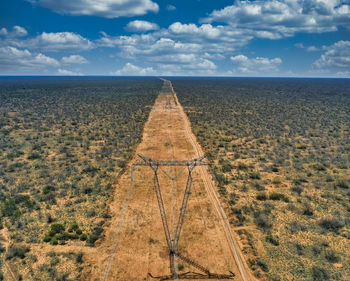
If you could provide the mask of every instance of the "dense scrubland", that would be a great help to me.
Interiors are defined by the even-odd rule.
[[[71,79],[67,78],[0,78],[0,249],[2,271],[13,278],[28,280],[78,280],[84,255],[78,250],[84,247],[92,247],[103,231],[103,225],[109,217],[106,203],[110,192],[118,176],[132,156],[136,144],[141,140],[143,127],[156,97],[162,85],[160,79],[96,78]],[[55,251],[62,245],[71,246],[71,250],[64,252]],[[39,251],[37,245],[46,246]],[[51,246],[52,250],[44,249]],[[1,272],[0,280],[4,277]]]
[[[250,267],[258,278],[265,280],[350,280],[350,80],[314,79],[216,79],[212,78],[184,79],[177,78],[172,80],[174,88],[192,123],[194,132],[207,154],[209,159],[215,163],[219,192],[223,201],[232,226],[239,236]]]

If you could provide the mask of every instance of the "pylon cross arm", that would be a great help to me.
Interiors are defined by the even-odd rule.
[[[189,160],[156,160],[145,156],[140,154],[137,155],[144,161],[141,162],[137,162],[132,165],[137,166],[186,166],[205,166],[203,165],[211,166],[211,163],[202,161],[205,157],[205,155],[202,156],[198,158],[196,158]]]

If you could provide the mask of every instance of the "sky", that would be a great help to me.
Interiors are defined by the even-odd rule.
[[[301,77],[350,77],[350,0],[258,0],[254,1],[228,0],[87,0],[1,0],[0,5],[0,75],[106,75],[127,76],[131,75],[152,76],[208,76]]]

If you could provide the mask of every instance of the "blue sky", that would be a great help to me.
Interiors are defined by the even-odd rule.
[[[285,0],[237,1],[219,0],[215,1],[191,0],[162,1],[152,0],[5,0],[0,2],[0,75],[144,75],[239,76],[326,77],[350,77],[350,0]]]

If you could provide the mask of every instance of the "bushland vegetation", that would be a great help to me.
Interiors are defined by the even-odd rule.
[[[143,127],[156,97],[162,85],[162,81],[155,79],[141,79],[83,78],[79,79],[59,78],[0,78],[0,223],[1,243],[8,246],[1,246],[0,255],[3,261],[10,263],[16,277],[25,280],[77,280],[83,258],[81,253],[62,254],[53,252],[46,258],[31,249],[32,245],[38,244],[59,247],[66,244],[82,247],[92,247],[103,232],[103,225],[110,217],[106,208],[106,202],[118,176],[132,156],[136,144],[141,140]]]
[[[220,194],[233,228],[237,227],[237,232],[240,236],[244,246],[243,250],[255,275],[263,280],[350,280],[350,97],[350,80],[314,79],[230,79],[221,78],[181,79],[172,79],[174,88],[192,123],[193,129],[208,157],[215,164],[216,170],[215,174]]]

